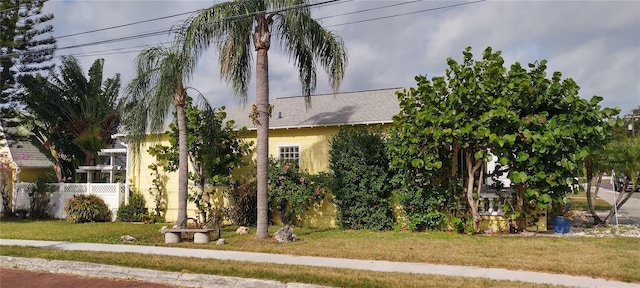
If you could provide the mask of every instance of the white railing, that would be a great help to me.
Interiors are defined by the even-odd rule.
[[[61,183],[57,184],[49,184],[51,188],[50,201],[51,206],[49,211],[49,215],[55,218],[63,219],[67,217],[63,210],[67,201],[75,195],[86,194],[84,195],[94,194],[102,198],[112,212],[115,219],[120,203],[124,201],[126,197],[127,185],[122,183]],[[28,209],[30,203],[28,194],[34,189],[35,185],[32,183],[15,183],[12,205],[13,210],[24,208]]]

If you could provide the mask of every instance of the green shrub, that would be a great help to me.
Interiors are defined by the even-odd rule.
[[[450,195],[447,182],[443,182],[439,185],[434,185],[421,187],[416,185],[403,186],[395,191],[395,196],[397,201],[403,208],[407,221],[407,228],[412,231],[437,230],[443,230],[448,228],[446,224],[449,213],[447,213],[447,205]]]
[[[332,186],[332,191],[335,197],[335,203],[338,209],[338,219],[341,226],[348,229],[390,230],[394,224],[394,219],[390,200],[391,190],[388,168],[389,159],[385,142],[380,133],[366,129],[360,128],[343,127],[330,141],[331,148],[330,153],[330,167],[335,176]]]
[[[255,177],[249,177],[247,178],[243,178],[234,182],[231,187],[226,193],[230,203],[229,216],[233,224],[241,226],[255,226],[257,218],[257,183]]]
[[[66,204],[64,209],[67,216],[67,221],[76,223],[93,222],[108,222],[112,220],[112,212],[101,198],[95,195],[74,195],[73,198],[69,199]]]
[[[146,220],[148,212],[146,205],[146,201],[143,194],[135,190],[130,194],[128,204],[124,205],[121,205],[117,212],[117,219],[124,222],[140,222]]]
[[[51,183],[57,183],[57,178],[54,171],[50,171],[43,175],[38,176],[35,182],[35,186],[32,191],[30,191],[28,195],[30,201],[29,214],[30,219],[40,219],[49,217],[49,211],[51,207],[50,196],[53,191],[53,187],[50,186]]]

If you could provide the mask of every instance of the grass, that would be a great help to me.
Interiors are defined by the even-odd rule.
[[[581,192],[570,197],[571,201],[571,209],[583,211],[589,211],[589,209],[587,201],[586,192]],[[612,205],[605,201],[599,198],[595,198],[595,210],[600,211],[609,211],[612,207]]]
[[[381,232],[342,230],[323,230],[296,228],[298,241],[287,244],[276,243],[273,239],[265,241],[256,240],[253,234],[239,235],[234,233],[236,227],[225,227],[222,234],[229,245],[218,246],[214,243],[200,244],[185,242],[166,246],[285,254],[345,258],[475,266],[587,276],[622,281],[640,282],[640,274],[636,272],[640,264],[640,239],[619,237],[609,238],[526,237],[509,237],[475,236],[438,232],[411,233],[407,232]],[[62,221],[1,221],[0,226],[0,238],[105,243],[120,243],[119,236],[131,235],[139,239],[135,244],[165,246],[163,236],[157,232],[162,225],[156,224],[152,225],[121,223],[99,223],[75,224]],[[271,236],[277,227],[270,227]]]
[[[171,257],[156,255],[150,255],[142,257],[132,253],[113,253],[53,250],[12,246],[3,246],[0,254],[7,256],[51,259],[88,262],[175,272],[206,274],[274,280],[289,283],[293,282],[341,287],[398,287],[400,282],[402,287],[550,287],[558,287],[550,285],[538,285],[530,283],[490,280],[488,279],[416,274],[375,272],[358,270],[315,267],[311,268],[302,266],[269,264],[180,257]]]

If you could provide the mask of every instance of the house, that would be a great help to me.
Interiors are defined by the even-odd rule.
[[[14,191],[15,183],[26,182],[34,182],[39,176],[48,172],[52,166],[52,162],[35,146],[29,141],[18,136],[28,135],[29,131],[22,131],[22,127],[8,127],[6,119],[0,119],[0,156],[13,162],[17,169],[7,175],[3,173],[0,177],[1,189],[6,193],[12,206],[15,206]]]
[[[328,159],[329,141],[333,135],[337,133],[341,126],[372,125],[388,125],[392,123],[392,117],[397,114],[400,110],[395,92],[402,88],[385,89],[317,95],[312,96],[307,108],[305,97],[300,96],[271,99],[270,103],[273,107],[272,114],[269,123],[269,154],[276,158],[297,161],[302,170],[313,173],[327,170],[329,166]],[[234,120],[237,127],[247,127],[250,132],[245,139],[256,142],[256,128],[249,116],[253,107],[249,105],[240,105],[226,108],[227,120]]]
[[[295,161],[301,169],[311,174],[329,170],[329,160],[330,140],[339,130],[341,126],[374,126],[390,127],[394,115],[398,114],[400,110],[395,92],[403,88],[382,89],[317,95],[311,96],[308,104],[304,96],[270,99],[270,103],[273,107],[271,117],[269,121],[269,155],[274,158]],[[304,219],[303,225],[319,227],[335,227],[336,207],[325,199],[320,207],[316,207]],[[237,127],[247,127],[249,132],[244,140],[256,142],[256,128],[249,116],[252,111],[252,105],[241,105],[226,108],[227,120],[234,120]]]
[[[317,95],[311,96],[310,106],[307,106],[305,97],[288,97],[271,99],[270,103],[273,107],[272,116],[270,120],[270,134],[269,154],[275,158],[285,159],[297,161],[302,169],[310,173],[315,173],[328,170],[329,139],[344,125],[391,125],[393,116],[399,112],[397,98],[395,94],[400,88],[385,89]],[[148,135],[139,155],[130,154],[131,169],[127,172],[128,183],[146,196],[148,208],[154,207],[149,199],[153,199],[149,192],[153,187],[155,179],[166,188],[167,195],[162,196],[166,199],[177,199],[177,173],[169,173],[162,170],[153,171],[147,167],[157,161],[145,150],[156,144],[170,145],[167,133],[159,135]],[[247,127],[249,131],[244,140],[256,142],[256,127],[248,116],[252,111],[252,105],[239,105],[226,108],[227,120],[234,120],[237,128]],[[335,206],[325,201],[307,222],[302,224],[316,226],[335,226]],[[168,201],[166,219],[174,222],[177,217],[177,201]],[[188,203],[188,215],[194,215],[195,205]],[[234,172],[237,174],[247,173],[247,169]]]
[[[34,187],[34,183],[38,177],[51,171],[53,164],[39,148],[31,143],[25,136],[29,136],[29,132],[19,126],[15,127],[8,127],[0,124],[0,156],[9,158],[17,168],[7,179],[0,179],[4,189],[3,193],[7,193],[12,209],[29,207],[29,194]],[[116,147],[101,150],[98,155],[109,157],[108,162],[94,166],[82,166],[78,169],[77,173],[86,173],[91,181],[91,175],[98,175],[102,181],[107,183],[61,183],[49,184],[55,187],[50,197],[51,206],[48,212],[52,217],[59,218],[66,217],[63,209],[68,199],[77,194],[95,194],[101,197],[115,214],[121,202],[125,201],[125,196],[127,188],[125,183],[116,183],[117,176],[124,173],[124,166],[125,156],[117,157],[126,153],[126,148]]]
[[[53,164],[42,151],[28,140],[18,136],[28,135],[29,131],[24,131],[23,127],[8,127],[0,120],[0,151],[9,155],[19,169],[15,174],[13,181],[18,182],[31,182],[35,181],[37,177],[49,171]]]
[[[274,158],[296,161],[301,169],[312,174],[329,170],[329,160],[330,140],[342,126],[376,126],[386,128],[391,127],[393,116],[400,112],[396,92],[403,88],[382,89],[317,95],[311,96],[309,104],[303,96],[270,99],[270,103],[273,107],[269,125],[269,155]],[[146,168],[157,160],[146,152],[147,148],[155,144],[169,145],[167,134],[161,135],[148,135],[145,147],[142,148],[139,158],[128,160],[138,164],[132,167],[135,171],[128,171],[128,179],[135,188],[147,195],[147,199],[153,199],[147,191],[152,188],[154,177],[167,189],[166,199],[170,199],[166,216],[167,221],[174,221],[177,217],[177,202],[171,199],[177,199],[177,173],[168,173],[161,170],[154,172]],[[302,224],[306,226],[323,227],[336,227],[336,207],[326,200],[318,207],[314,207],[307,215]],[[237,128],[247,127],[249,131],[243,140],[256,142],[256,127],[249,116],[253,108],[251,104],[229,107],[225,110],[227,114],[227,120],[233,120]],[[492,225],[497,229],[503,217],[499,207],[489,209],[490,205],[486,205],[487,209],[483,211],[484,223],[481,227]],[[482,200],[487,204],[496,203],[499,197],[496,193],[487,193]],[[192,203],[188,203],[188,215],[194,216],[196,208]],[[252,168],[246,167],[233,172],[237,175],[249,172]],[[489,163],[487,169],[494,169],[496,163]]]

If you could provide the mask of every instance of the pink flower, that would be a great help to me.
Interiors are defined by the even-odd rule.
[[[284,178],[284,176],[279,176],[278,178],[279,180],[283,180]]]
[[[284,167],[284,169],[289,169],[289,165],[287,163]]]
[[[302,177],[299,179],[300,183],[304,183],[305,179]]]
[[[315,192],[316,195],[320,195],[322,191],[320,190],[322,189],[317,189]]]
[[[283,186],[281,185],[277,188],[280,190],[284,189],[283,188]]]

